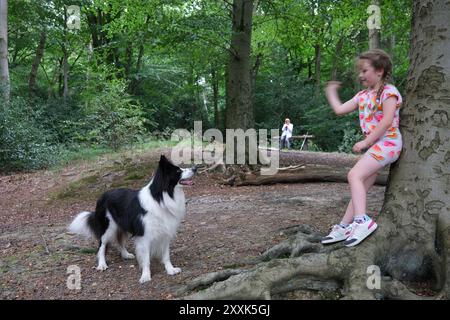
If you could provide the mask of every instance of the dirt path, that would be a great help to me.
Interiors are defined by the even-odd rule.
[[[78,164],[55,172],[48,171],[0,177],[0,299],[173,299],[177,289],[188,281],[204,273],[226,268],[247,267],[242,261],[260,254],[283,239],[283,228],[305,223],[325,233],[331,224],[338,222],[349,199],[348,185],[339,183],[289,184],[235,188],[221,185],[212,177],[205,174],[198,176],[194,186],[185,188],[187,202],[187,214],[172,245],[172,261],[174,265],[182,268],[182,274],[169,277],[157,260],[152,263],[152,281],[144,285],[139,284],[140,271],[135,260],[123,261],[114,249],[108,251],[109,270],[102,272],[95,270],[96,242],[82,239],[65,233],[65,229],[71,218],[81,211],[94,209],[96,196],[107,188],[122,184],[138,189],[147,182],[151,172],[136,177],[136,172],[130,173],[129,168],[151,168],[162,151],[158,150],[132,159],[131,165],[126,166],[127,158],[111,161],[106,159],[93,163]],[[369,213],[375,216],[382,204],[384,187],[375,186],[372,190],[368,199]],[[81,290],[71,290],[67,288],[68,268],[74,264],[81,269]],[[285,155],[289,163],[296,162],[292,155]],[[132,251],[133,247],[130,241],[127,246]],[[321,298],[318,294],[307,298]],[[137,178],[126,180],[125,176]]]

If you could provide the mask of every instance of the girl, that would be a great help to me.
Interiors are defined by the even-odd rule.
[[[327,98],[334,111],[338,115],[349,113],[358,108],[360,124],[365,139],[356,143],[353,147],[353,151],[357,153],[366,152],[349,172],[348,177],[351,193],[351,200],[340,223],[332,227],[330,234],[322,239],[322,243],[332,243],[345,240],[344,244],[349,247],[357,245],[372,233],[377,227],[376,222],[367,215],[366,206],[366,193],[374,183],[378,173],[383,167],[396,161],[400,154],[402,147],[402,139],[399,129],[399,108],[402,102],[402,97],[396,88],[392,85],[387,83],[392,71],[392,64],[390,58],[383,50],[375,49],[361,54],[357,60],[357,64],[359,80],[366,89],[359,92],[350,100],[342,104],[338,96],[337,90],[340,86],[339,82],[329,82],[326,91]]]

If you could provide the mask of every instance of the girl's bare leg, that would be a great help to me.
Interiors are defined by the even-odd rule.
[[[348,205],[344,216],[341,221],[342,223],[349,224],[353,222],[354,216],[354,212],[352,200],[350,200]],[[370,176],[365,180],[364,181],[364,185],[366,192],[367,193],[374,184],[378,175],[378,171]]]
[[[342,222],[347,223],[351,223],[355,215],[364,215],[366,212],[366,195],[368,190],[374,183],[378,173],[383,167],[380,163],[369,155],[365,154],[348,173],[348,181],[349,181],[352,198],[348,206]]]

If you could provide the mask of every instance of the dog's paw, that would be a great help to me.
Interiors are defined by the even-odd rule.
[[[140,279],[139,281],[142,285],[143,284],[150,281],[151,279],[151,278],[150,274],[143,274]]]
[[[102,263],[100,264],[95,268],[100,271],[106,271],[104,270],[108,269],[108,267],[106,263]]]
[[[125,253],[121,255],[123,259],[133,259],[136,257],[132,254],[127,252],[128,253]]]
[[[172,268],[167,270],[167,274],[172,275],[173,275],[177,274],[181,272],[181,268],[174,267]]]

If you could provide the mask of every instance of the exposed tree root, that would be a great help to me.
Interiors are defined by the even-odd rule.
[[[209,167],[199,170],[200,175],[202,173],[209,172],[207,173],[216,172],[225,173],[226,171],[226,167],[224,163],[215,163],[215,164]]]
[[[327,253],[337,249],[342,248],[342,243],[327,246],[323,246],[320,241],[325,234],[314,232],[310,226],[304,225],[300,225],[293,228],[285,229],[284,233],[291,236],[286,240],[279,244],[271,248],[255,259],[254,262],[257,263],[263,261],[267,261],[279,258],[291,258],[299,256],[306,253]]]
[[[380,290],[381,296],[379,297],[384,299],[399,300],[434,300],[434,297],[426,297],[417,295],[409,290],[404,284],[397,280],[393,279],[382,279]]]
[[[184,299],[269,299],[274,295],[287,292],[306,289],[332,291],[337,290],[340,286],[340,269],[333,266],[329,263],[328,252],[338,249],[339,245],[326,248],[317,242],[323,235],[313,232],[309,226],[298,226],[295,233],[289,239],[267,251],[261,256],[254,260],[255,268],[243,271],[235,270],[207,274],[196,279],[183,288],[178,292],[181,294],[200,289],[205,289],[205,286],[211,285],[204,290],[188,295]],[[276,259],[285,254],[289,255],[290,259]],[[287,230],[291,234],[294,230]]]
[[[183,297],[186,299],[270,299],[272,294],[286,291],[290,291],[301,288],[304,289],[307,283],[306,281],[289,281],[300,276],[309,279],[311,285],[317,288],[313,280],[324,278],[329,279],[333,278],[333,274],[327,266],[327,254],[306,254],[305,256],[289,259],[278,259],[258,264],[256,268],[231,276],[225,281],[212,283],[210,287],[205,290]],[[214,279],[210,275],[206,275],[201,282],[206,285],[205,279],[208,278]]]
[[[241,273],[244,270],[240,269],[230,269],[221,271],[210,273],[197,278],[193,280],[187,285],[183,287],[177,291],[177,295],[182,295],[190,291],[194,291],[199,290],[202,288],[207,287],[213,283],[219,281],[223,281],[227,279],[231,276]]]
[[[450,298],[450,286],[449,282],[450,276],[450,239],[450,215],[446,214],[441,214],[438,219],[436,236],[437,250],[438,254],[443,258],[441,258],[442,264],[442,269],[443,279],[441,280],[442,286],[441,296],[445,297]]]
[[[378,266],[380,259],[379,254],[391,254],[385,248],[377,245],[391,233],[388,224],[382,233],[375,233],[371,240],[364,242],[355,248],[347,248],[341,243],[323,246],[320,241],[323,234],[315,232],[310,226],[301,225],[282,230],[288,237],[285,241],[271,248],[258,257],[245,263],[254,266],[249,269],[235,269],[212,273],[201,276],[189,283],[178,292],[182,299],[268,299],[299,290],[310,290],[318,292],[334,292],[346,299],[438,299],[446,296],[444,291],[441,295],[433,297],[426,297],[417,295],[399,280],[385,275],[387,271],[391,272],[405,266],[384,265]]]

